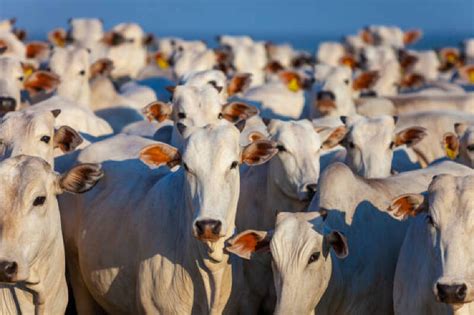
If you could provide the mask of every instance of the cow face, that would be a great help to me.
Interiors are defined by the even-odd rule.
[[[452,159],[456,159],[461,163],[474,169],[474,126],[467,123],[455,123],[455,133],[448,133],[444,135],[443,140],[443,144],[445,148],[446,155]]]
[[[293,199],[303,201],[309,202],[316,191],[320,170],[320,165],[319,161],[321,151],[325,149],[329,149],[335,146],[344,138],[345,132],[345,127],[335,128],[323,128],[315,130],[310,122],[306,120],[287,122],[276,120],[272,120],[268,127],[270,138],[278,144],[278,154],[269,163],[271,182],[275,185],[287,196]]]
[[[65,153],[74,150],[78,145],[82,143],[82,139],[78,133],[72,128],[65,126],[55,129],[55,118],[60,114],[60,110],[46,111],[25,111],[11,112],[4,116],[0,123],[0,160],[19,155],[27,155],[39,157],[53,165],[54,161],[54,149],[58,148]]]
[[[171,167],[179,164],[182,168],[183,175],[185,179],[184,190],[187,208],[192,212],[192,224],[190,228],[193,236],[200,240],[212,246],[230,236],[234,230],[236,210],[240,187],[239,166],[242,162],[248,165],[256,165],[266,162],[277,152],[276,145],[272,141],[264,140],[255,141],[243,149],[239,146],[240,131],[227,121],[223,121],[218,124],[209,125],[203,128],[195,128],[185,142],[181,154],[176,148],[163,144],[152,145],[143,149],[141,153],[141,159],[146,163],[158,166],[166,164]]]
[[[248,230],[241,233],[230,240],[227,250],[243,258],[250,259],[255,252],[262,252],[270,250],[272,257],[272,266],[277,299],[275,314],[312,314],[328,285],[331,277],[333,264],[330,253],[331,247],[336,257],[343,258],[348,255],[348,247],[346,239],[342,234],[336,231],[332,231],[324,223],[324,215],[318,212],[304,213],[283,213],[278,214],[275,230],[270,232]]]
[[[0,166],[0,180],[2,188],[0,195],[0,283],[18,284],[37,284],[39,280],[34,268],[30,270],[37,261],[43,261],[51,254],[48,249],[54,246],[62,246],[61,227],[59,211],[56,196],[65,191],[80,193],[92,188],[102,175],[100,168],[96,165],[81,165],[74,168],[64,175],[59,175],[52,170],[49,164],[40,158],[25,156],[20,156],[4,160]]]
[[[361,118],[347,119],[346,122],[349,130],[343,143],[347,151],[346,162],[356,174],[368,178],[377,178],[390,176],[391,166],[393,155],[393,150],[398,146],[405,144],[408,146],[412,146],[422,140],[426,134],[425,129],[420,127],[414,127],[405,129],[395,134],[395,128],[396,118],[389,116],[382,116],[375,118]]]

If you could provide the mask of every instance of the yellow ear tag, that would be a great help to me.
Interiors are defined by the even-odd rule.
[[[33,69],[30,67],[28,67],[24,69],[23,74],[24,72],[24,77],[27,78],[33,73]]]
[[[156,59],[156,63],[159,68],[164,69],[165,69],[169,68],[169,64],[163,57],[159,56]]]
[[[287,86],[290,91],[294,92],[298,92],[300,89],[300,85],[299,87],[298,80],[296,78],[292,78],[288,83],[288,85]]]
[[[447,61],[451,63],[453,63],[457,61],[457,56],[453,53],[448,53],[446,57]]]
[[[474,84],[474,69],[473,69],[469,71],[468,74],[468,79],[469,83]]]
[[[456,158],[456,152],[450,148],[449,149],[449,145],[446,144],[445,146],[445,150],[446,154],[451,160],[455,160]]]

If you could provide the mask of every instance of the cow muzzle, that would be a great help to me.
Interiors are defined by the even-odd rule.
[[[206,219],[201,220],[197,220],[194,225],[194,230],[193,228],[194,235],[198,240],[205,241],[215,242],[220,239],[221,235],[222,227],[222,223],[220,220]]]
[[[438,302],[454,305],[460,305],[471,301],[467,301],[468,293],[468,286],[464,283],[445,283],[438,281],[435,285],[434,289],[434,293]]]

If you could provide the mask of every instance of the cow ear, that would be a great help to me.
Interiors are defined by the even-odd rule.
[[[59,47],[65,47],[66,43],[67,33],[63,28],[56,28],[49,32],[47,37],[48,37],[49,42],[53,45]]]
[[[122,44],[126,41],[125,37],[121,34],[117,32],[113,31],[108,31],[110,32],[105,33],[102,39],[102,43],[103,42],[109,46],[117,46]]]
[[[402,218],[400,219],[405,219],[409,216],[415,216],[419,213],[428,210],[428,200],[424,195],[420,194],[404,194],[393,199],[387,211],[394,212],[394,216]]]
[[[77,165],[67,172],[59,177],[59,184],[60,192],[82,193],[86,192],[94,187],[97,183],[104,175],[104,173],[101,168],[100,164],[85,163]]]
[[[344,126],[338,126],[340,127],[333,128],[323,127],[315,128],[315,130],[320,136],[322,143],[321,148],[324,149],[330,149],[338,145],[344,138],[348,131],[346,127]]]
[[[246,120],[249,118],[258,114],[258,111],[256,107],[240,102],[233,102],[222,106],[222,112],[221,110],[222,117],[231,122],[236,122],[242,120]]]
[[[368,29],[363,29],[359,34],[359,35],[364,43],[371,45],[374,44],[374,38],[372,34]]]
[[[230,80],[227,86],[227,90],[228,96],[231,96],[244,91],[244,90],[250,86],[251,81],[251,77],[252,75],[248,73],[238,73],[233,76]]]
[[[458,136],[451,132],[447,132],[449,133],[444,134],[442,143],[446,154],[449,158],[453,160],[456,159],[459,153],[460,142]]]
[[[258,140],[253,142],[245,147],[241,154],[241,163],[245,163],[253,166],[262,164],[266,162],[272,158],[278,151],[276,143],[272,141],[268,140]]]
[[[359,90],[368,89],[372,87],[376,82],[379,77],[379,75],[378,71],[367,71],[358,75],[353,81],[353,82],[352,86],[354,90]]]
[[[396,133],[394,143],[395,146],[399,146],[405,144],[409,147],[410,147],[420,142],[423,138],[427,136],[427,133],[425,128],[419,127],[410,127]]]
[[[258,131],[254,131],[248,134],[248,138],[249,142],[254,142],[258,140],[263,140],[268,139],[265,136],[265,135]]]
[[[341,232],[333,231],[328,234],[324,236],[323,243],[323,254],[326,258],[329,253],[330,248],[332,248],[338,258],[342,259],[347,257],[349,253],[348,243],[346,238]]]
[[[107,58],[102,58],[97,60],[92,64],[90,66],[90,78],[94,78],[101,75],[103,76],[107,76],[111,74],[111,73],[114,68],[113,61]]]
[[[455,123],[454,125],[454,129],[458,137],[462,137],[465,133],[468,127],[468,124],[466,123]]]
[[[141,150],[140,155],[140,159],[146,164],[150,166],[158,167],[163,165],[167,165],[170,169],[181,163],[181,156],[177,148],[164,143],[158,143],[151,145],[147,146]]]
[[[299,74],[293,71],[280,71],[278,75],[282,81],[287,87],[290,91],[295,92],[297,92],[303,89],[303,81]]]
[[[142,110],[142,112],[147,118],[150,122],[154,120],[161,122],[169,118],[172,112],[172,106],[163,102],[159,101],[156,101],[149,104],[145,107]]]
[[[49,55],[50,47],[49,43],[39,41],[35,41],[27,44],[26,45],[26,56],[28,59],[32,59],[39,58],[42,56]]]
[[[416,30],[411,30],[404,32],[403,39],[403,41],[405,45],[409,45],[413,44],[419,40],[422,36],[422,31],[418,29],[414,29]]]
[[[39,92],[43,91],[47,93],[50,93],[54,91],[60,83],[60,80],[58,76],[50,72],[46,71],[36,71],[29,76],[24,82],[24,87],[30,94],[34,95]]]
[[[462,79],[466,82],[470,84],[474,84],[474,65],[466,65],[458,69],[459,74]]]
[[[273,234],[265,231],[247,230],[240,233],[228,241],[228,245],[226,247],[227,251],[245,259],[250,259],[253,253],[266,252],[270,250],[270,243],[272,235]]]
[[[59,129],[55,130],[54,137],[54,147],[59,148],[65,153],[72,151],[80,145],[83,141],[82,137],[72,128],[68,126],[61,126]]]

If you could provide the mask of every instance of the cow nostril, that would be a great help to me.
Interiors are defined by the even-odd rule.
[[[0,262],[0,278],[4,278],[4,280],[9,281],[13,280],[18,271],[18,266],[16,262],[12,262],[4,261],[2,262]]]
[[[456,297],[461,301],[465,299],[466,297],[467,290],[467,286],[464,284],[463,284],[459,286],[456,291]]]
[[[312,198],[315,194],[317,190],[317,184],[309,184],[306,186],[307,190],[307,194],[309,198],[309,199],[313,199]]]
[[[15,111],[16,107],[16,101],[14,98],[10,97],[0,97],[0,114],[4,114],[11,111]]]
[[[440,301],[444,301],[446,298],[445,286],[438,283],[437,282],[436,288],[437,286],[438,296],[440,300]]]
[[[195,223],[196,229],[196,231],[198,235],[202,235],[204,232],[204,221],[198,221]]]
[[[212,230],[213,234],[218,235],[219,235],[221,231],[222,223],[219,221],[217,221],[212,228]]]
[[[200,221],[196,221],[195,226],[196,224],[196,231],[199,236],[209,234],[215,235],[219,235],[221,231],[222,227],[222,225],[221,221],[215,220],[198,220]]]

